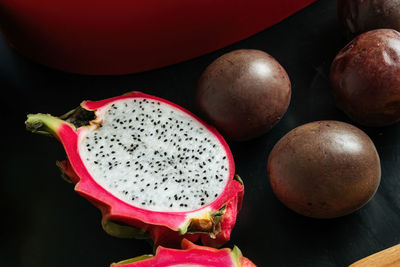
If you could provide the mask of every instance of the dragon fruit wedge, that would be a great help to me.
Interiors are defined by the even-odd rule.
[[[99,101],[85,101],[77,108],[60,117],[56,117],[46,114],[29,114],[26,123],[27,129],[33,132],[53,135],[62,143],[68,159],[57,163],[61,170],[75,184],[75,190],[102,211],[102,225],[105,231],[116,237],[152,239],[155,245],[178,247],[183,237],[194,242],[200,238],[205,245],[217,247],[228,241],[242,202],[244,187],[239,177],[234,175],[234,161],[228,145],[217,131],[183,108],[160,98],[137,92],[132,92],[124,95]]]
[[[245,257],[243,257],[241,251],[235,246],[233,250],[226,248],[222,249],[218,249],[196,245],[185,239],[183,239],[181,245],[182,249],[171,249],[162,247],[158,247],[155,256],[149,255],[145,255],[122,261],[118,263],[111,264],[111,267],[153,267],[177,266],[199,267],[197,266],[206,267],[255,267],[255,264]]]

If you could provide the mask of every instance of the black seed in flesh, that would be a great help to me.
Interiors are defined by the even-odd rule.
[[[228,164],[226,152],[216,137],[207,131],[204,126],[185,113],[165,103],[138,98],[117,101],[98,111],[103,127],[99,128],[91,127],[80,136],[82,144],[79,148],[84,163],[92,177],[104,188],[118,198],[132,205],[156,211],[174,211],[178,212],[194,210],[210,203],[217,198],[224,188],[229,178]],[[140,110],[140,114],[135,111]]]

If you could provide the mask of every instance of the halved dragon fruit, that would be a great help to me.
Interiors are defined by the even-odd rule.
[[[85,197],[102,211],[102,226],[109,234],[120,237],[151,238],[156,245],[178,247],[183,237],[193,241],[201,238],[203,244],[218,247],[228,240],[242,202],[244,189],[240,178],[234,175],[234,161],[228,145],[216,130],[185,109],[163,99],[138,92],[134,92],[100,101],[85,101],[76,109],[60,117],[56,117],[46,114],[29,114],[26,123],[27,129],[33,132],[52,134],[64,145],[68,160],[57,162],[62,171],[76,185],[75,190]]]
[[[145,255],[122,261],[117,263],[111,264],[111,267],[163,267],[167,266],[176,267],[234,267],[253,267],[257,266],[247,258],[242,256],[242,254],[238,247],[234,246],[233,250],[226,248],[222,249],[218,249],[196,245],[185,239],[183,239],[181,245],[182,250],[176,249],[171,249],[162,247],[158,247],[155,256],[151,255]]]

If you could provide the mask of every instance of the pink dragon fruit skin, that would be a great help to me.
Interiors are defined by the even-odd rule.
[[[46,114],[29,114],[26,122],[27,130],[38,133],[52,134],[62,143],[68,159],[57,164],[63,172],[75,185],[75,191],[86,198],[102,211],[102,225],[105,231],[112,235],[121,237],[151,238],[156,246],[161,245],[171,247],[178,247],[183,237],[194,242],[201,237],[203,244],[216,247],[220,246],[229,240],[231,232],[236,220],[237,213],[241,207],[244,190],[242,182],[234,173],[234,161],[228,145],[216,130],[185,109],[163,99],[138,92],[132,92],[124,95],[99,101],[84,101],[79,108],[60,117],[56,117]],[[225,176],[224,181],[218,180],[220,187],[216,192],[214,198],[204,205],[197,206],[192,210],[188,209],[175,211],[170,209],[165,211],[160,208],[156,210],[134,205],[114,192],[111,192],[92,175],[96,171],[82,155],[83,147],[87,139],[100,129],[105,127],[107,117],[106,110],[110,111],[113,105],[126,106],[137,99],[142,101],[143,105],[151,102],[151,109],[156,105],[164,106],[167,111],[171,110],[179,113],[182,118],[186,116],[193,127],[199,127],[205,130],[206,139],[214,140],[219,152],[223,157],[226,167],[220,166],[227,171],[221,172],[211,170],[212,176]],[[151,193],[145,192],[149,195],[157,195],[160,191]],[[183,199],[193,197],[189,195],[182,195]],[[109,186],[118,187],[122,185],[117,183]],[[156,180],[154,188],[159,185]],[[130,193],[125,189],[124,194]],[[121,172],[125,172],[125,169],[121,168]],[[212,140],[207,142],[212,145]],[[165,154],[170,153],[166,149]],[[194,153],[192,157],[197,158]],[[191,171],[196,172],[197,168]],[[108,138],[107,134],[103,138]],[[178,205],[174,201],[173,205]]]
[[[111,267],[155,267],[178,266],[199,267],[197,266],[206,267],[253,267],[257,266],[247,258],[242,256],[241,251],[235,246],[233,250],[226,248],[222,249],[218,249],[196,245],[184,238],[181,243],[181,250],[177,249],[171,249],[162,247],[158,247],[155,256],[149,255],[144,255],[117,263],[111,264]]]

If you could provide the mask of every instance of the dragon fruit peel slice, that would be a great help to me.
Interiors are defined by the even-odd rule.
[[[183,239],[181,245],[182,249],[173,249],[161,247],[158,247],[155,256],[151,255],[144,255],[112,264],[111,267],[164,267],[166,266],[175,267],[253,267],[257,266],[247,258],[243,256],[239,248],[235,246],[232,250],[228,248],[218,249],[196,245],[185,239]]]

